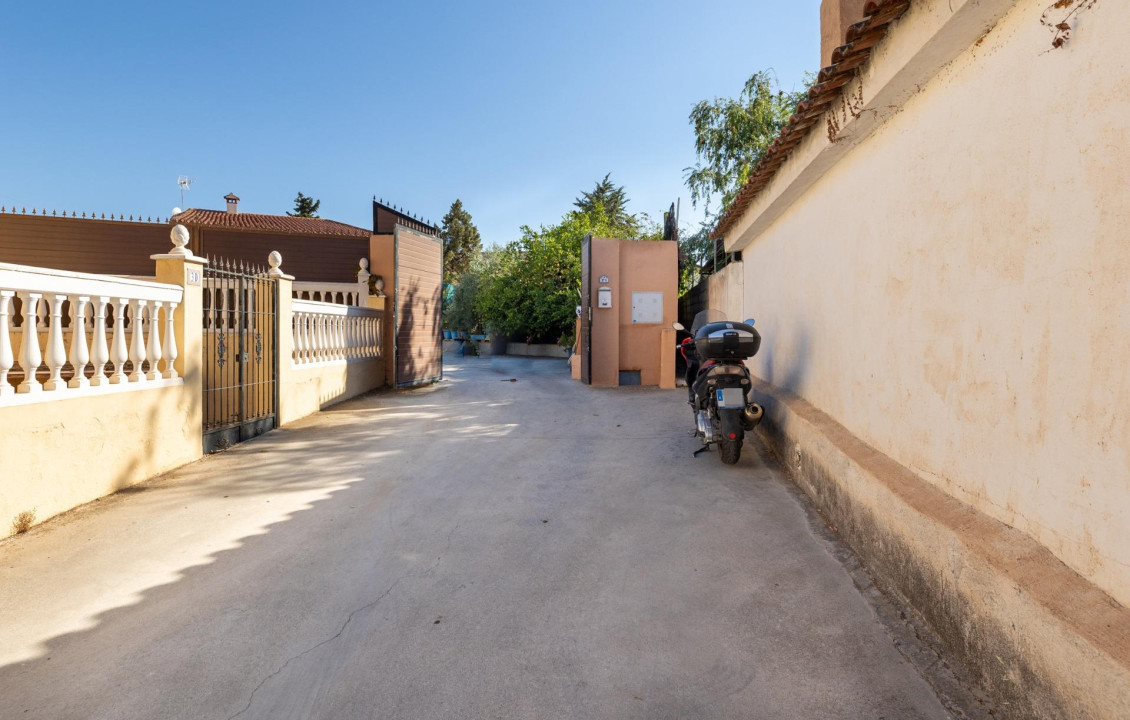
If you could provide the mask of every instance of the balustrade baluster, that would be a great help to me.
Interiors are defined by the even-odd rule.
[[[130,301],[131,321],[131,339],[129,357],[133,365],[133,371],[129,378],[131,382],[143,382],[146,378],[142,368],[146,358],[146,350],[144,338],[144,315],[146,311],[147,301],[135,299]]]
[[[306,313],[297,313],[295,317],[296,321],[295,354],[295,361],[300,364],[306,361],[307,342],[306,333]]]
[[[148,323],[149,327],[147,352],[149,360],[149,371],[145,379],[152,380],[157,380],[162,378],[158,366],[162,356],[162,350],[159,335],[159,318],[160,310],[163,305],[162,301],[153,301]]]
[[[24,374],[23,380],[17,389],[17,393],[37,393],[43,388],[36,377],[36,373],[41,363],[41,357],[38,334],[38,306],[43,294],[25,291],[19,294],[23,307],[22,339],[20,353],[20,364]]]
[[[174,302],[169,302],[165,314],[165,330],[163,354],[165,358],[165,366],[163,374],[165,378],[174,378],[179,377],[178,373],[175,367],[175,361],[178,356],[178,348],[176,343],[175,330],[175,311],[178,303]]]
[[[295,364],[300,364],[301,352],[301,312],[294,311],[292,314],[292,362]]]
[[[10,336],[9,315],[9,310],[14,292],[9,290],[0,290],[0,396],[10,395],[14,393],[14,389],[8,381],[8,374],[15,362]]]
[[[94,369],[94,374],[90,381],[92,386],[101,386],[106,384],[109,380],[105,374],[105,367],[110,358],[106,337],[106,311],[109,301],[109,297],[101,296],[94,301],[94,316],[93,345],[91,359]]]
[[[330,359],[329,350],[330,331],[329,326],[329,316],[317,314],[318,326],[318,345],[319,347],[318,360],[323,361]]]
[[[334,344],[334,359],[344,359],[344,353],[343,318],[339,316],[333,316]]]
[[[47,364],[50,376],[43,386],[46,391],[55,391],[66,387],[61,375],[62,369],[67,360],[65,342],[63,337],[62,318],[62,304],[67,300],[67,296],[62,294],[51,294],[50,299],[50,323],[48,329],[48,338],[44,360]]]
[[[125,298],[116,298],[114,305],[114,321],[110,360],[113,362],[114,368],[113,373],[108,380],[112,384],[120,384],[128,381],[124,371],[124,364],[129,358],[125,336],[125,324],[126,308],[129,300]]]
[[[72,311],[71,322],[71,338],[70,361],[74,371],[74,375],[68,383],[69,388],[79,388],[86,387],[90,384],[85,375],[85,369],[90,359],[87,343],[86,330],[86,309],[91,299],[87,296],[72,297],[71,306]]]

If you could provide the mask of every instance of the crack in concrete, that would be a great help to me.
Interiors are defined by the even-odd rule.
[[[448,534],[444,549],[434,563],[425,571],[418,573],[407,572],[399,577],[379,596],[370,602],[351,611],[336,633],[332,636],[308,648],[284,661],[278,668],[261,680],[251,693],[245,706],[234,714],[229,716],[226,720],[234,720],[248,711],[252,705],[256,695],[268,681],[279,675],[294,661],[340,638],[355,616],[376,606],[386,597],[405,579],[416,577],[425,577],[431,574],[438,566],[444,556],[450,549],[454,533],[460,525],[456,524]]]

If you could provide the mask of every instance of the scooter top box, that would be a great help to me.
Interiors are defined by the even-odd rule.
[[[750,325],[739,322],[726,321],[709,323],[699,329],[695,338],[695,349],[699,357],[705,359],[741,359],[754,356],[759,350],[761,339],[760,334]]]

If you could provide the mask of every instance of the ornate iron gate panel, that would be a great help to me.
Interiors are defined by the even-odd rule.
[[[203,274],[203,448],[205,453],[214,452],[277,427],[278,385],[277,321],[278,301],[277,283],[261,268],[254,268],[221,259],[211,259]]]

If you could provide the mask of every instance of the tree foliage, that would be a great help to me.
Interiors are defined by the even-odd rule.
[[[680,274],[680,294],[685,293],[697,284],[702,278],[701,269],[712,257],[716,244],[708,237],[714,223],[709,220],[704,222],[695,233],[680,232],[679,242],[682,258],[682,262]]]
[[[300,191],[294,201],[294,212],[288,212],[287,215],[298,217],[314,218],[318,217],[317,212],[320,206],[320,201],[306,196]]]
[[[523,225],[521,238],[494,252],[492,268],[481,280],[476,307],[482,320],[491,331],[534,342],[559,342],[572,336],[576,317],[575,308],[580,302],[581,272],[581,246],[586,235],[637,240],[661,239],[661,227],[644,216],[637,219],[643,229],[637,229],[634,235],[626,235],[622,226],[609,219],[600,203],[589,211],[574,210],[568,213],[557,224],[535,228]]]
[[[797,104],[807,96],[807,88],[798,92],[781,91],[772,72],[760,71],[750,77],[737,98],[716,98],[712,101],[701,101],[692,109],[689,118],[695,134],[695,147],[698,159],[694,166],[686,169],[686,182],[691,192],[692,203],[704,202],[708,207],[715,196],[721,197],[720,213],[724,212],[748,179],[753,169],[794,112]],[[807,76],[806,85],[811,83],[814,78]]]
[[[616,186],[610,179],[611,173],[607,173],[602,180],[596,181],[593,191],[583,192],[573,203],[580,213],[591,214],[600,211],[608,225],[618,230],[617,235],[634,235],[638,228],[638,217],[627,212],[627,204],[629,199],[623,186]]]
[[[440,234],[444,250],[444,271],[446,279],[455,282],[467,271],[476,255],[481,251],[481,236],[470,215],[464,208],[460,200],[456,199],[443,219]]]

